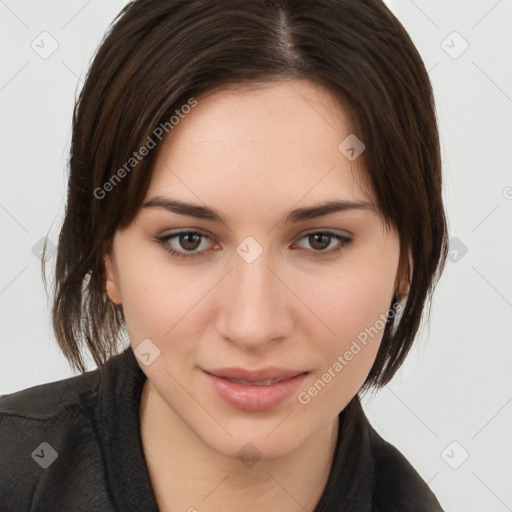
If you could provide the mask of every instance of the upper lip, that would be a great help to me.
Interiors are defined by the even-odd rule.
[[[218,377],[236,379],[252,382],[258,382],[276,379],[285,380],[289,379],[297,375],[308,372],[303,370],[295,370],[276,367],[269,367],[257,370],[248,370],[241,368],[233,367],[231,368],[223,368],[208,370],[203,370],[208,373]]]

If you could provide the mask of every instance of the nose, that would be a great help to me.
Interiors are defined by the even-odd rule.
[[[222,285],[220,303],[220,310],[217,320],[217,329],[220,336],[246,350],[256,350],[268,344],[288,337],[293,326],[289,308],[294,295],[287,288],[283,278],[270,260],[266,251],[261,254],[255,261],[249,263],[235,253],[233,260],[234,267]]]

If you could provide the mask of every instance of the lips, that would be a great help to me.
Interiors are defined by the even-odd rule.
[[[281,381],[286,380],[306,372],[305,370],[295,370],[276,367],[267,367],[267,368],[256,370],[248,370],[241,368],[225,368],[210,370],[204,370],[208,373],[215,376],[243,384],[252,385],[270,385]]]
[[[275,378],[277,379],[270,379],[263,381],[249,381],[238,379],[232,378],[222,377],[229,381],[234,382],[241,384],[246,385],[265,386],[274,384],[282,381],[287,379]]]
[[[207,381],[218,397],[231,406],[247,412],[261,412],[274,408],[291,397],[303,383],[310,371],[293,370],[273,367],[252,371],[239,368],[228,368],[203,371]]]

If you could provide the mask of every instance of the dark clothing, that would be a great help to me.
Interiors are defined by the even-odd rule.
[[[91,512],[116,511],[152,512],[158,510],[147,467],[141,439],[139,410],[142,388],[146,377],[138,364],[132,349],[128,347],[124,352],[111,358],[103,367],[63,380],[36,386],[0,397],[0,510],[8,512]],[[320,512],[434,512],[442,510],[435,496],[415,470],[399,451],[379,436],[369,423],[357,395],[340,414],[337,446],[328,482],[315,511]],[[231,512],[227,505],[224,512]]]

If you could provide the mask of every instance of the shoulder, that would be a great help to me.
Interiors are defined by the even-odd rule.
[[[369,422],[358,395],[355,396],[340,414],[337,445],[328,483],[316,510],[356,510],[361,512],[443,512],[437,499],[426,483],[400,451],[380,436]]]
[[[373,512],[385,512],[395,510],[421,512],[443,512],[440,504],[428,485],[405,457],[399,450],[379,435],[369,423],[369,437],[374,466]]]
[[[0,423],[7,418],[23,420],[45,421],[50,422],[56,418],[75,417],[77,410],[83,409],[96,404],[99,395],[112,392],[116,384],[125,372],[128,363],[134,360],[133,353],[129,346],[120,353],[111,356],[105,364],[97,368],[69,378],[34,386],[9,394],[0,395]]]
[[[65,504],[74,510],[93,510],[100,503],[109,503],[108,491],[102,482],[104,473],[103,460],[98,435],[98,423],[102,417],[102,399],[111,392],[112,384],[106,384],[122,356],[118,355],[110,358],[106,364],[98,368],[70,378],[35,386],[0,396],[0,452],[2,456],[0,467],[0,504],[13,511],[40,510],[36,505],[46,504],[50,510],[53,500],[58,500],[59,506]],[[78,498],[82,504],[76,508]]]
[[[8,394],[0,395],[0,421],[10,418],[15,419],[32,419],[38,421],[49,421],[58,416],[69,412],[69,408],[81,403],[82,396],[97,393],[100,380],[100,371],[96,369],[76,376],[61,380],[38,385]]]

